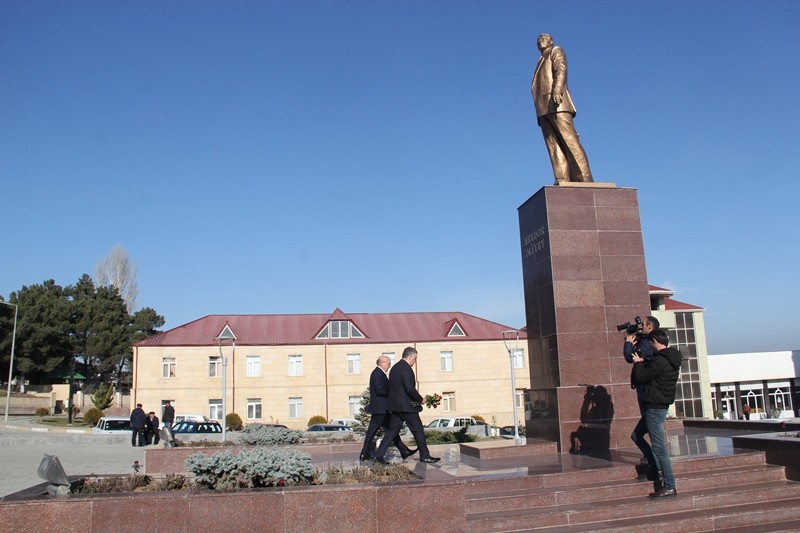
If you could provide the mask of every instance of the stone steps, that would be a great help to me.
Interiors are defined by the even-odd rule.
[[[632,479],[634,470],[631,466],[563,473],[498,480],[475,481],[467,484],[465,499],[467,532],[525,531],[529,530],[563,532],[597,530],[610,531],[633,531],[649,525],[650,530],[691,531],[707,531],[744,527],[759,527],[758,531],[798,530],[793,522],[800,519],[800,483],[785,480],[784,468],[765,464],[763,453],[750,453],[730,456],[688,460],[674,463],[679,493],[678,497],[655,500],[646,497],[653,484]],[[768,529],[772,523],[777,529]]]

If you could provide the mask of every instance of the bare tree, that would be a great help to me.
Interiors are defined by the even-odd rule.
[[[116,288],[123,299],[128,313],[132,315],[137,306],[138,286],[136,281],[137,267],[131,262],[127,253],[118,243],[113,247],[108,256],[98,262],[96,266],[95,286],[112,286]]]

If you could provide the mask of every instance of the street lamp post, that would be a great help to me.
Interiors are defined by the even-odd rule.
[[[6,305],[12,306],[15,308],[14,319],[14,323],[12,337],[11,358],[10,356],[9,372],[6,401],[4,421],[8,422],[10,405],[11,389],[11,383],[13,375],[15,348],[18,308],[18,304],[14,304],[6,302],[0,302]]]
[[[226,411],[227,379],[226,371],[227,367],[227,358],[223,356],[222,349],[222,340],[230,340],[232,343],[232,351],[235,351],[235,345],[236,337],[227,324],[221,333],[218,337],[217,337],[222,368],[222,418],[221,422],[222,428],[222,440],[226,441]]]
[[[519,340],[519,330],[507,330],[502,332],[503,341],[509,355],[512,391],[512,407],[514,427],[514,436],[515,444],[520,446],[521,442],[518,429],[519,428],[516,401],[516,385],[514,361]],[[513,339],[513,346],[508,345]]]

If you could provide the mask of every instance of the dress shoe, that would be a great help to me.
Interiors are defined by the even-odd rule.
[[[406,452],[402,452],[401,450],[401,456],[404,460],[405,459],[417,453],[418,449],[419,448],[416,448],[412,449],[408,449],[408,451]]]
[[[361,461],[369,461],[374,459],[369,455],[367,454],[360,454],[359,459]]]
[[[391,464],[382,457],[375,457],[373,456],[372,458],[374,462],[384,465],[388,465]]]
[[[662,487],[658,489],[653,493],[649,494],[649,498],[659,498],[664,497],[677,496],[677,490],[674,488],[670,488]]]
[[[441,459],[437,457],[425,457],[427,458],[422,458],[421,457],[420,462],[427,463],[435,463],[440,461]]]

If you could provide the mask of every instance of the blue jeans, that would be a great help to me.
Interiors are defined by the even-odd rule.
[[[647,408],[645,411],[645,421],[650,437],[652,448],[652,452],[657,461],[663,476],[664,489],[675,489],[676,485],[669,454],[665,440],[665,425],[667,409],[661,409]]]
[[[642,412],[642,416],[631,434],[631,438],[636,445],[640,450],[647,461],[652,475],[657,476],[660,469],[658,461],[654,454],[650,444],[644,439],[644,435],[649,433],[646,422],[644,412]]]

